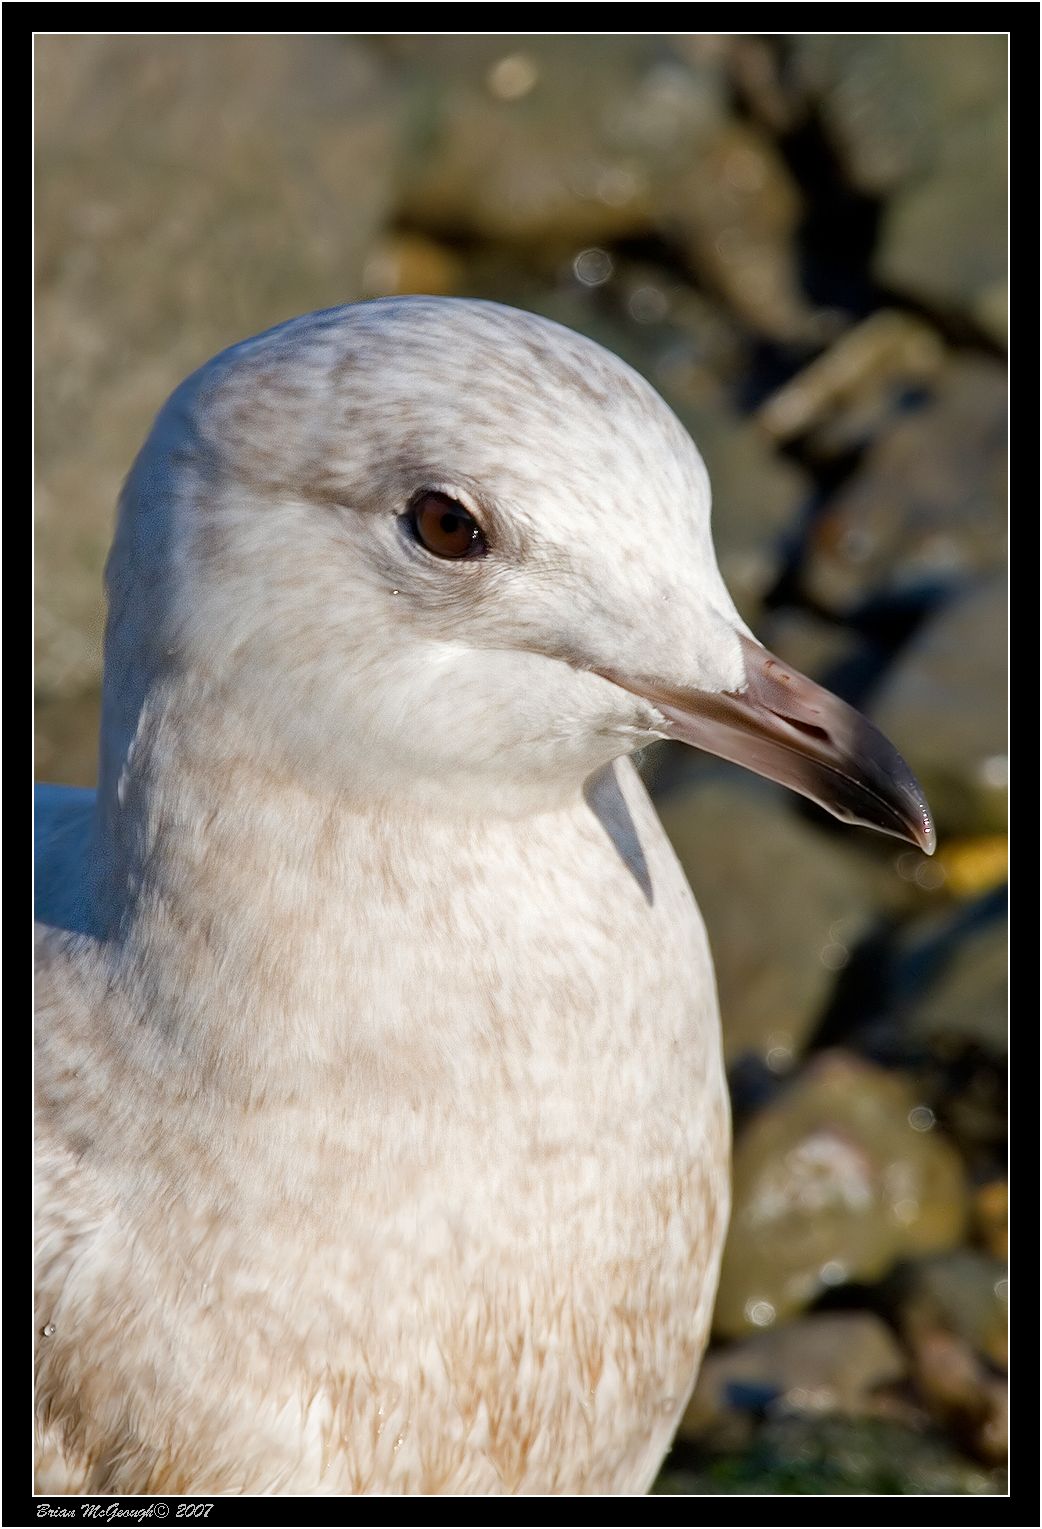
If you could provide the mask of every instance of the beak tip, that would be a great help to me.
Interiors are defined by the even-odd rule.
[[[865,718],[840,699],[781,662],[755,641],[742,637],[746,661],[746,688],[740,692],[705,692],[676,689],[657,682],[628,680],[607,669],[599,674],[650,702],[663,719],[662,736],[670,736],[741,765],[804,795],[842,821],[869,827],[914,846],[928,857],[936,852],[937,834],[924,791],[892,744]]]
[[[936,830],[927,806],[923,804],[920,832],[917,836],[919,846],[924,854],[929,857],[935,853],[937,842]]]

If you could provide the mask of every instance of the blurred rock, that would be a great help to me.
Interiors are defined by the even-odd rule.
[[[920,1102],[911,1082],[839,1051],[824,1053],[743,1131],[735,1144],[733,1219],[724,1256],[713,1330],[722,1337],[737,1336],[782,1321],[807,1306],[822,1290],[854,1280],[869,1282],[880,1277],[901,1257],[948,1248],[961,1240],[967,1221],[967,1195],[961,1162],[953,1147],[936,1131],[917,1128]]]
[[[961,1055],[946,1067],[938,1061],[915,1069],[923,1098],[943,1120],[946,1131],[958,1145],[973,1176],[998,1173],[1005,1168],[1009,1120],[1009,1104],[1005,1068],[972,1051]]]
[[[738,611],[749,623],[757,623],[763,598],[776,583],[799,509],[809,496],[809,480],[800,468],[766,448],[756,427],[724,406],[685,404],[678,388],[674,391],[670,369],[665,365],[660,372],[662,390],[697,442],[709,472],[713,496],[713,534],[719,568]]]
[[[936,855],[929,859],[921,851],[901,846],[898,841],[878,836],[863,835],[858,838],[857,846],[859,854],[871,863],[873,874],[873,888],[881,916],[900,923],[931,915],[941,906],[948,903],[946,870]]]
[[[819,1415],[823,1413],[866,1414],[879,1408],[879,1390],[901,1380],[907,1373],[907,1362],[890,1329],[880,1318],[867,1311],[816,1314],[711,1351],[704,1360],[693,1395],[679,1427],[679,1438],[712,1442],[739,1438],[754,1413],[770,1410]]]
[[[792,816],[780,793],[744,779],[709,776],[658,801],[659,813],[691,883],[704,916],[715,961],[723,1022],[725,1054],[730,1063],[749,1052],[763,1059],[772,1070],[783,1074],[795,1064],[854,946],[872,921],[871,892],[860,864],[829,838]]]
[[[999,891],[968,905],[945,906],[908,924],[874,956],[871,968],[858,974],[857,1010],[846,1017],[846,1038],[869,1057],[914,1076],[922,1107],[917,1121],[928,1129],[936,1117],[957,1143],[975,1177],[992,1178],[1003,1171],[1007,1125],[1006,1053],[1006,919],[1004,895]]]
[[[589,250],[521,263],[515,251],[488,245],[466,251],[467,294],[537,311],[619,350],[631,364],[651,376],[663,358],[675,357],[681,369],[685,396],[695,399],[726,399],[747,381],[753,350],[752,339],[720,303],[665,266],[617,252],[612,254],[600,280],[592,285],[579,279],[575,268],[582,255],[595,253]]]
[[[96,687],[101,663],[101,576],[119,485],[166,395],[183,377],[224,346],[301,312],[356,299],[370,243],[392,208],[400,99],[366,41],[340,37],[127,35],[40,36],[37,48],[38,453],[37,683],[46,697],[72,697]]]
[[[713,143],[727,119],[723,60],[707,58],[695,66],[682,60],[664,37],[415,36],[382,37],[381,46],[413,70],[413,153],[399,211],[406,221],[430,233],[466,234],[489,240],[568,247],[648,232],[653,226],[659,189]]]
[[[991,1405],[975,1433],[974,1442],[977,1455],[987,1464],[1006,1464],[1009,1452],[1009,1404],[1008,1385],[1004,1382],[992,1381],[989,1387]]]
[[[1006,1272],[1004,1263],[972,1250],[962,1249],[944,1256],[920,1261],[901,1270],[895,1281],[898,1321],[911,1356],[916,1387],[932,1413],[986,1463],[1004,1463],[1007,1450],[1007,1405],[1005,1384],[990,1367],[1005,1371],[1008,1351],[1007,1328]]]
[[[973,1207],[976,1228],[986,1250],[995,1258],[1004,1262],[1008,1255],[1008,1187],[1005,1179],[997,1179],[983,1185],[975,1193]]]
[[[603,247],[623,238],[661,232],[677,243],[701,280],[726,299],[738,318],[770,338],[784,342],[820,338],[823,326],[800,291],[795,244],[801,199],[789,173],[766,134],[729,114],[724,50],[680,49],[665,38],[529,38],[386,38],[394,56],[412,65],[425,104],[416,128],[412,169],[399,211],[406,221],[427,231],[574,252],[592,286],[610,257]],[[435,76],[429,69],[432,56],[443,64]]]
[[[1006,1490],[1005,1474],[967,1459],[945,1434],[888,1420],[826,1416],[788,1416],[770,1419],[758,1429],[752,1443],[740,1454],[709,1454],[693,1470],[669,1461],[653,1490],[657,1495],[888,1495],[1003,1494]]]
[[[973,1249],[963,1248],[902,1266],[892,1281],[898,1316],[906,1331],[939,1327],[961,1339],[999,1369],[1005,1370],[1008,1359],[1008,1319],[1007,1274],[1005,1262]]]
[[[363,273],[363,294],[369,298],[387,295],[423,294],[450,295],[459,292],[464,284],[464,273],[460,259],[443,244],[419,234],[398,231],[377,242],[368,256]]]
[[[828,334],[828,319],[812,309],[800,287],[795,234],[801,217],[801,199],[794,181],[769,139],[748,123],[731,119],[697,156],[691,158],[686,169],[670,181],[661,193],[659,220],[664,231],[679,245],[700,281],[725,299],[733,312],[753,330],[778,343],[812,343]]]
[[[609,292],[619,303],[621,321],[634,323],[649,331],[655,343],[665,347],[680,342],[686,349],[692,368],[704,370],[704,381],[688,377],[688,390],[717,398],[723,389],[734,389],[744,384],[752,363],[752,343],[749,336],[723,306],[665,268],[647,263],[620,259],[616,263],[616,278]]]
[[[942,1328],[918,1327],[910,1335],[908,1341],[913,1360],[913,1372],[917,1390],[932,1414],[970,1450],[989,1464],[1004,1464],[1008,1453],[1008,1404],[1006,1383],[988,1371],[966,1342]]]
[[[1006,379],[1003,367],[977,358],[951,362],[938,378],[931,399],[922,408],[904,415],[871,446],[863,462],[815,526],[803,577],[808,594],[831,611],[846,611],[872,596],[900,594],[918,586],[953,586],[970,576],[992,573],[1006,564]]]
[[[934,330],[908,315],[883,308],[848,331],[763,403],[756,418],[773,439],[784,443],[798,438],[820,460],[838,456],[864,445],[881,429],[908,388],[921,387],[936,377],[944,361],[945,347]]]
[[[1006,223],[1006,82],[1008,47],[1006,35],[821,34],[793,39],[794,66],[803,86],[818,98],[824,123],[851,183],[863,193],[887,199],[873,271],[880,282],[940,311],[965,316],[1001,343],[1005,339]]]
[[[872,268],[879,283],[936,310],[968,317],[998,344],[1005,345],[1008,334],[1007,256],[1005,238],[1008,204],[1006,188],[1006,125],[1004,113],[991,121],[980,138],[963,136],[960,156],[945,164],[924,184],[911,186],[897,196],[884,213],[879,248]]]
[[[740,99],[752,117],[775,136],[782,136],[792,131],[805,116],[805,105],[799,92],[793,89],[793,82],[782,66],[776,37],[743,34],[722,39],[726,42],[726,56],[732,82]],[[691,39],[684,38],[680,46],[690,43]]]
[[[944,871],[947,886],[953,896],[960,899],[974,898],[1005,884],[1008,873],[1008,837],[1003,834],[972,836],[965,839],[948,839],[940,847],[937,853],[938,862]]]
[[[1001,832],[1007,825],[1007,774],[1005,640],[1007,613],[1005,581],[997,577],[949,602],[924,627],[901,654],[871,706],[872,718],[911,764],[926,792],[941,835]]]
[[[944,948],[939,950],[932,978],[904,1012],[902,1023],[912,1045],[938,1049],[949,1059],[958,1051],[974,1045],[996,1060],[1004,1062],[1007,1052],[1008,940],[1005,917],[966,927],[956,926]],[[913,947],[905,959],[915,962],[919,953]]]
[[[774,585],[781,567],[784,542],[811,490],[808,475],[797,465],[774,451],[751,421],[742,416],[720,386],[707,387],[699,333],[680,327],[654,337],[654,342],[639,350],[628,335],[621,331],[612,347],[647,377],[675,411],[696,442],[709,472],[713,497],[713,533],[720,569],[739,611],[748,618],[756,614],[763,595]]]
[[[885,197],[910,181],[927,176],[960,142],[1004,110],[1008,48],[1005,36],[989,35],[853,34],[808,34],[793,39],[791,64],[800,85],[818,99],[826,128],[853,185],[864,194]]]
[[[51,783],[90,787],[96,784],[100,727],[101,701],[100,690],[90,690],[72,697],[60,696],[53,700],[37,698],[35,706],[35,735],[34,778]]]

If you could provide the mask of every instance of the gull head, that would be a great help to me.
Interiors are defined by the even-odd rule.
[[[862,717],[761,648],[737,614],[718,571],[711,537],[709,479],[695,443],[648,382],[601,346],[543,318],[487,302],[410,296],[354,305],[299,318],[224,352],[182,384],[164,407],[127,481],[108,576],[110,615],[106,646],[106,721],[127,739],[148,697],[173,692],[224,717],[267,763],[307,785],[393,802],[414,799],[451,813],[539,810],[568,800],[597,768],[659,737],[680,738],[791,786],[847,820],[866,823],[932,850],[934,833],[921,791],[897,753]]]

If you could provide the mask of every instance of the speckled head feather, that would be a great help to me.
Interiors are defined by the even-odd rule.
[[[743,629],[719,577],[709,532],[709,485],[699,452],[671,411],[642,377],[597,345],[543,318],[484,302],[417,297],[376,301],[298,319],[223,353],[179,388],[160,415],[128,481],[108,576],[112,612],[107,663],[121,696],[105,698],[113,711],[128,699],[119,645],[150,651],[155,674],[195,669],[257,714],[274,753],[300,772],[349,782],[362,762],[375,780],[408,794],[437,772],[466,768],[475,803],[522,780],[551,796],[574,789],[590,770],[652,735],[650,708],[591,671],[651,668],[707,692],[735,688],[745,681],[737,634]],[[484,529],[489,556],[454,564],[430,557],[402,529],[409,503],[425,488],[444,491],[470,508]]]

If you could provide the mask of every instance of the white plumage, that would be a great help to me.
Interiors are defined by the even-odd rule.
[[[707,478],[695,446],[647,383],[599,347],[548,322],[489,304],[410,298],[312,314],[232,349],[190,378],[168,402],[126,483],[108,576],[110,606],[98,794],[46,789],[40,806],[38,1490],[52,1492],[635,1492],[650,1485],[693,1383],[709,1323],[727,1208],[728,1119],[712,968],[698,911],[627,754],[657,735],[682,736],[775,775],[847,815],[929,842],[930,826],[912,780],[867,725],[764,654],[736,616],[712,556]],[[445,560],[418,542],[409,509],[421,493],[443,493],[481,528],[487,555]]]

